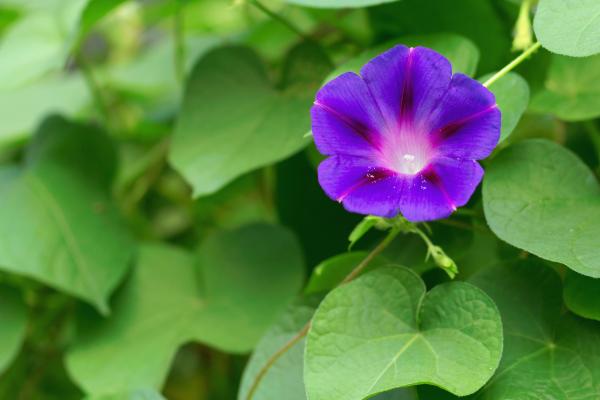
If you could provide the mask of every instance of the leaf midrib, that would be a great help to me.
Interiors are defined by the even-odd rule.
[[[43,205],[45,205],[51,217],[54,221],[63,240],[66,245],[74,265],[80,273],[84,284],[92,293],[92,298],[98,301],[98,305],[103,312],[107,311],[107,307],[100,292],[99,288],[89,273],[89,265],[80,249],[75,236],[68,223],[66,217],[52,193],[41,180],[32,173],[27,171],[24,175],[24,179],[38,196]]]

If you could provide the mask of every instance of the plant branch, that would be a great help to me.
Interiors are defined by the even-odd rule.
[[[75,53],[75,60],[77,64],[82,72],[84,79],[101,114],[108,124],[110,120],[109,115],[109,105],[105,98],[99,83],[97,80],[92,68],[84,58],[84,57],[77,53]]]
[[[532,45],[520,55],[496,73],[485,82],[484,81],[483,86],[488,87],[504,76],[511,71],[541,47],[541,42],[537,42]]]
[[[253,5],[271,18],[278,21],[285,26],[290,30],[302,38],[306,40],[310,40],[302,31],[287,19],[269,9],[258,0],[250,0],[249,3]]]
[[[271,368],[282,356],[307,335],[312,321],[312,319],[305,324],[301,330],[280,348],[267,360],[254,379],[245,400],[251,400],[256,392],[261,382]],[[386,236],[342,281],[338,286],[344,285],[355,278],[367,267],[369,263],[385,249],[401,231],[398,227],[392,227]]]

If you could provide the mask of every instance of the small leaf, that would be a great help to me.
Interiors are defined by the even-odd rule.
[[[515,128],[521,117],[527,108],[529,101],[529,97],[530,93],[528,84],[520,75],[510,72],[492,84],[489,88],[494,94],[496,98],[496,102],[501,112],[502,118],[501,136],[499,142],[504,141],[512,132]],[[489,74],[479,79],[483,83],[494,74]]]
[[[198,341],[227,352],[241,353],[249,351],[297,293],[301,286],[303,272],[300,248],[293,235],[286,229],[276,226],[259,224],[247,226],[233,231],[222,231],[209,236],[202,244],[197,257],[183,250],[165,245],[147,245],[141,249],[139,259],[130,279],[116,300],[114,314],[107,320],[82,316],[76,342],[67,355],[66,363],[72,377],[88,394],[104,394],[107,390],[124,391],[140,387],[160,388],[166,377],[172,359],[180,346],[190,341]]]
[[[364,251],[357,251],[337,255],[325,260],[315,267],[307,285],[305,289],[306,294],[326,292],[331,290],[341,283],[347,275],[363,261],[368,256],[368,252]],[[372,260],[363,271],[363,273],[373,270],[382,266],[391,265],[391,262],[384,257],[380,255]]]
[[[596,0],[579,0],[575,1],[559,0],[542,0],[537,8],[534,21],[534,28],[536,35],[543,46],[552,52],[569,56],[580,57],[589,56],[600,52],[600,3]]]
[[[582,317],[600,321],[600,296],[597,295],[600,293],[600,279],[595,279],[569,271],[566,276],[564,284],[564,297],[566,306],[574,313]]]
[[[312,400],[330,399],[361,400],[378,393],[400,387],[426,383],[439,386],[457,395],[471,394],[484,385],[499,364],[502,348],[502,326],[499,314],[492,300],[474,286],[463,282],[454,282],[438,286],[426,294],[424,282],[413,272],[403,267],[389,267],[376,270],[332,291],[320,305],[315,315],[307,338],[305,358],[305,380],[308,397]]]
[[[2,286],[0,289],[0,375],[11,362],[17,353],[25,336],[27,317],[27,310],[23,302],[16,291]]]
[[[533,96],[530,107],[532,111],[540,113],[551,113],[566,121],[580,121],[600,116],[600,55],[579,59],[555,55],[553,55],[543,88]]]
[[[355,227],[351,232],[348,238],[349,242],[350,242],[348,248],[349,250],[367,233],[374,227],[381,218],[373,216],[367,216],[361,220]]]
[[[498,306],[503,319],[505,344],[502,360],[497,372],[483,389],[472,397],[477,400],[534,399],[600,399],[600,324],[595,321],[584,320],[569,313],[562,313],[561,284],[559,277],[553,270],[536,261],[491,267],[483,270],[470,280],[492,297]]]
[[[110,189],[116,166],[116,155],[112,142],[103,132],[90,126],[71,123],[59,117],[49,117],[40,127],[27,151],[24,168],[3,167],[0,190],[0,269],[33,278],[41,282],[91,303],[102,313],[108,313],[108,297],[121,280],[129,267],[129,262],[134,250],[134,243],[110,199]]]
[[[483,184],[483,200],[486,219],[491,229],[500,239],[543,258],[564,264],[578,273],[593,277],[600,277],[600,248],[598,239],[600,234],[600,187],[594,175],[583,162],[567,149],[546,140],[527,140],[512,146],[500,153],[488,167]]]
[[[240,175],[283,159],[303,148],[309,142],[303,136],[310,126],[309,110],[319,84],[329,69],[328,59],[315,44],[301,44],[290,52],[285,63],[282,88],[278,90],[269,79],[265,67],[253,51],[244,47],[221,47],[207,53],[197,64],[190,75],[171,148],[170,159],[173,164],[192,185],[195,197],[215,192]]]

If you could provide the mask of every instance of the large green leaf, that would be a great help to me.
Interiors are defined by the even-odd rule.
[[[544,47],[553,52],[569,56],[582,57],[589,56],[600,52],[600,3],[596,0],[579,0],[575,1],[559,0],[541,0],[537,9],[534,21],[534,28],[537,37]]]
[[[502,120],[501,135],[499,141],[501,142],[509,136],[515,128],[521,117],[527,108],[529,101],[530,93],[528,84],[520,75],[510,72],[492,84],[489,88],[495,95],[498,106],[501,111]],[[489,74],[479,79],[483,83],[494,74]]]
[[[6,368],[16,355],[24,338],[27,319],[27,310],[23,302],[15,290],[3,287],[0,290],[0,374]]]
[[[484,385],[496,369],[502,352],[502,326],[499,314],[492,300],[474,286],[459,281],[438,286],[426,294],[423,281],[412,271],[399,266],[378,269],[332,291],[320,305],[313,319],[306,343],[305,380],[308,396],[311,400],[330,399],[359,400],[390,389],[424,383],[434,384],[458,395],[471,394]]]
[[[24,168],[3,167],[0,193],[0,269],[33,278],[64,292],[78,297],[95,305],[101,313],[108,313],[107,297],[121,280],[128,268],[133,249],[133,242],[110,200],[110,187],[115,170],[115,150],[109,138],[101,131],[91,126],[72,123],[58,117],[49,117],[40,127],[27,151]]]
[[[185,251],[164,245],[147,245],[141,249],[138,263],[130,279],[115,303],[115,313],[109,319],[82,319],[77,341],[67,356],[67,366],[72,376],[86,392],[92,393],[148,387],[159,388],[163,383],[174,355],[179,346],[190,341],[199,341],[222,350],[236,353],[249,351],[300,289],[303,273],[301,252],[293,235],[284,228],[268,225],[251,225],[234,231],[219,232],[207,238],[200,248],[198,257]]]
[[[600,230],[600,187],[593,174],[582,161],[565,148],[546,140],[528,140],[512,146],[498,155],[488,167],[483,186],[483,196],[485,215],[489,226],[500,239],[548,260],[562,263],[582,274],[600,278],[600,248],[599,244]]]
[[[271,356],[300,331],[313,315],[321,297],[313,295],[296,302],[263,337],[257,346],[245,369],[238,395],[238,400],[246,400],[250,386],[260,370]],[[253,400],[307,400],[303,376],[304,353],[305,339],[301,339],[279,359],[275,362],[263,379],[254,395]],[[372,400],[417,400],[416,390],[412,388],[403,388],[375,396]]]
[[[252,50],[242,47],[222,47],[207,53],[197,64],[190,75],[171,148],[170,159],[173,164],[192,185],[195,196],[210,194],[220,189],[239,175],[286,158],[305,146],[308,142],[304,136],[310,125],[309,111],[316,90],[329,68],[327,58],[315,44],[302,44],[291,51],[286,61],[280,85],[274,85],[270,80],[262,63]]]
[[[530,107],[532,111],[543,113],[551,113],[566,121],[575,121],[584,120],[600,116],[600,55],[580,59],[554,55],[544,84],[544,88],[533,96]]]
[[[504,328],[505,345],[500,367],[488,384],[473,398],[485,400],[528,399],[534,400],[541,399],[566,400],[600,398],[600,324],[594,321],[584,320],[562,312],[561,285],[558,275],[551,269],[542,265],[537,261],[498,266],[484,270],[473,277],[472,282],[481,288],[493,298],[501,312]]]
[[[600,321],[600,291],[600,279],[592,278],[569,271],[566,276],[564,286],[564,297],[566,306],[574,313],[583,317],[593,319]]]

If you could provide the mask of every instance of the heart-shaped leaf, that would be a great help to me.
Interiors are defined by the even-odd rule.
[[[312,295],[296,302],[261,339],[247,365],[243,375],[238,400],[246,400],[250,386],[261,368],[272,355],[297,334],[312,317],[322,297],[318,295]],[[258,387],[252,398],[256,400],[307,400],[303,376],[304,355],[305,339],[301,339],[272,365]],[[415,388],[402,388],[375,396],[372,400],[418,400]]]
[[[201,58],[190,75],[171,148],[170,159],[173,164],[192,185],[195,196],[213,193],[240,175],[283,159],[303,148],[308,142],[304,135],[311,125],[309,111],[316,90],[330,67],[327,58],[315,44],[301,44],[290,52],[285,63],[280,89],[270,81],[264,66],[256,54],[252,50],[242,47],[222,47],[211,51]]]
[[[307,338],[305,360],[305,380],[308,396],[310,400],[332,399],[361,400],[378,393],[400,387],[425,383],[434,384],[458,395],[467,395],[482,387],[492,375],[498,365],[502,351],[502,326],[499,314],[492,300],[480,290],[467,283],[455,282],[438,286],[426,294],[425,284],[414,272],[402,267],[385,267],[376,270],[332,291],[320,305],[315,315]]]
[[[515,128],[521,117],[527,108],[529,101],[530,93],[528,84],[520,75],[510,72],[492,84],[489,88],[494,94],[501,113],[502,120],[500,142],[504,141],[512,132]],[[479,79],[483,83],[494,74],[489,74]]]
[[[564,284],[564,297],[566,306],[574,313],[585,318],[594,319],[600,321],[600,291],[600,279],[587,277],[569,270],[566,276]]]
[[[198,257],[182,250],[164,245],[148,245],[141,249],[137,265],[115,304],[115,313],[108,319],[82,317],[77,342],[67,354],[67,366],[74,379],[88,393],[99,394],[117,390],[122,391],[143,387],[160,388],[166,376],[172,359],[179,346],[193,339],[228,352],[248,352],[300,289],[303,274],[302,257],[298,243],[290,232],[281,227],[261,224],[247,226],[234,231],[219,232],[207,238],[200,247]]]
[[[0,374],[7,367],[16,355],[20,347],[25,335],[27,316],[27,310],[23,302],[16,291],[2,286],[0,289]]]
[[[579,0],[575,1],[557,0],[542,0],[537,8],[534,21],[534,29],[537,37],[544,47],[553,52],[569,56],[580,57],[589,56],[600,52],[600,3],[596,0]]]
[[[575,317],[571,313],[562,313],[561,283],[557,273],[536,261],[497,266],[483,270],[470,280],[492,297],[498,306],[503,319],[505,344],[501,363],[496,373],[484,388],[472,398],[479,400],[538,399],[556,399],[564,400],[600,398],[600,323]]]
[[[108,313],[107,298],[127,271],[134,248],[134,244],[110,199],[110,189],[116,166],[116,156],[114,147],[108,136],[94,127],[72,123],[58,117],[50,117],[42,124],[27,151],[25,166],[21,168],[5,167],[1,171],[0,200],[0,269],[30,277],[55,288],[94,304],[101,313]]]
[[[490,227],[500,239],[548,260],[562,263],[582,274],[594,277],[600,277],[600,197],[600,187],[594,175],[582,161],[564,147],[545,140],[527,140],[512,146],[500,153],[487,168],[483,186],[483,197],[485,216]]]
[[[535,112],[546,113],[551,113],[566,121],[580,121],[600,116],[600,55],[580,59],[554,55],[547,73],[544,88],[535,94],[531,100],[530,109]]]

